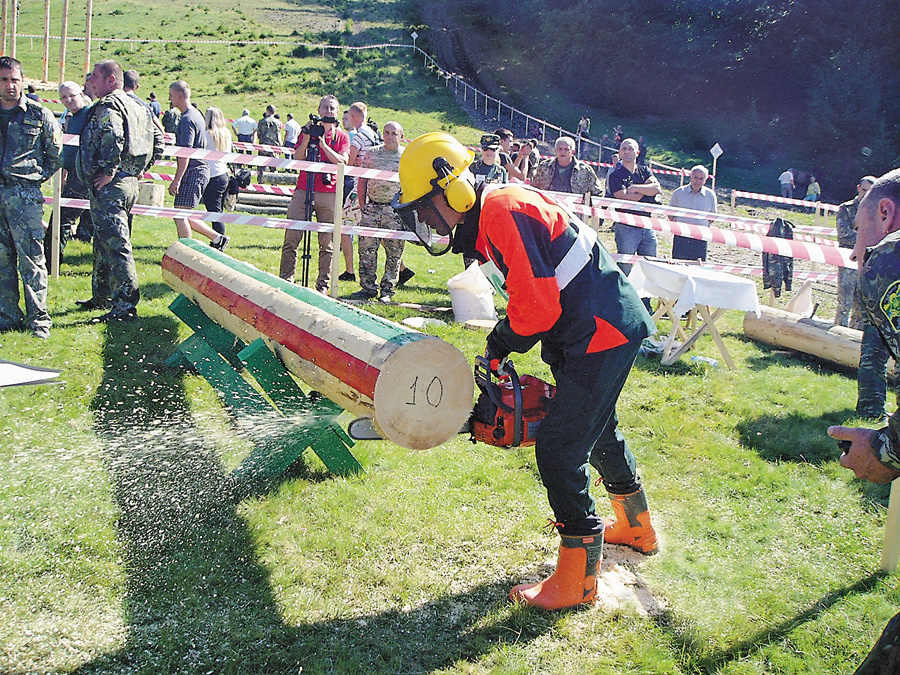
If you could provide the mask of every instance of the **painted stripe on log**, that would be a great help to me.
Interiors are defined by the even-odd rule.
[[[164,281],[199,306],[209,318],[249,343],[261,337],[292,373],[342,407],[358,415],[371,417],[387,438],[404,447],[415,449],[432,448],[456,436],[471,411],[474,389],[471,366],[454,346],[286,281],[192,240],[181,240],[168,248],[162,262]]]

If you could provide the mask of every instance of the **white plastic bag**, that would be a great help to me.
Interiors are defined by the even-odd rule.
[[[489,281],[481,271],[477,263],[472,263],[466,270],[449,279],[447,284],[450,295],[455,321],[462,323],[472,319],[498,320],[493,301],[493,289]]]

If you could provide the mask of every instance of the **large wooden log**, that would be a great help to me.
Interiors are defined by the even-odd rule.
[[[187,238],[169,246],[162,260],[163,278],[168,285],[191,300],[211,319],[247,343],[261,337],[293,374],[345,409],[357,415],[370,417],[386,438],[405,448],[423,449],[437,446],[457,435],[472,409],[474,390],[472,368],[457,347],[284,280]]]
[[[862,331],[844,327],[805,317],[770,306],[761,306],[761,314],[758,318],[752,313],[745,314],[743,328],[746,335],[758,341],[775,346],[784,347],[815,356],[824,360],[853,369],[858,369]]]

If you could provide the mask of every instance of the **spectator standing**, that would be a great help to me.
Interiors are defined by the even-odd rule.
[[[170,101],[170,105],[166,112],[162,116],[161,121],[165,133],[174,134],[177,129],[181,114],[179,110]]]
[[[471,171],[475,177],[476,185],[483,183],[508,183],[508,175],[505,169],[501,167],[497,156],[500,145],[500,137],[491,133],[481,136],[481,158],[472,164]]]
[[[392,299],[399,282],[404,240],[359,236],[360,297],[365,299],[379,297],[377,282],[377,258],[379,245],[385,252],[385,267],[380,286],[380,300],[387,303]],[[397,190],[396,183],[377,179],[360,178],[358,184],[359,201],[362,211],[361,226],[391,230],[401,230],[402,226],[396,213],[391,207],[391,201]],[[400,145],[404,131],[398,122],[390,121],[383,126],[384,145],[372,149],[367,153],[364,167],[373,169],[394,172],[398,171],[400,159],[404,150]]]
[[[30,84],[27,87],[26,98],[36,102],[40,102],[40,99],[38,95],[34,86]]]
[[[357,101],[352,104],[347,111],[347,120],[352,130],[350,135],[349,166],[363,166],[368,153],[373,148],[379,144],[379,140],[375,132],[366,122],[368,115],[367,105],[363,102]],[[353,254],[353,239],[351,235],[341,234],[341,249],[344,260],[345,270],[338,278],[343,281],[356,281],[355,268]],[[352,200],[352,196],[356,191],[356,180],[351,176],[346,176],[345,181],[345,206]]]
[[[67,112],[63,128],[63,133],[80,135],[88,116],[89,108],[81,86],[71,81],[65,81],[58,87],[59,95]],[[78,239],[89,243],[92,235],[92,226],[90,210],[67,207],[60,207],[60,218],[59,260],[61,264],[66,243],[75,235],[75,223],[80,220],[77,229]],[[62,184],[61,197],[66,198],[88,200],[89,196],[88,187],[79,179],[76,169],[77,146],[64,145],[61,152]],[[51,227],[47,229],[44,238],[44,251],[48,272],[52,274],[52,218]]]
[[[275,106],[271,104],[267,106],[262,119],[259,120],[257,131],[257,139],[260,144],[281,147],[280,132],[280,121],[275,117],[276,110]],[[264,151],[260,150],[258,156],[275,157],[275,151]],[[261,166],[258,169],[258,182],[262,183],[265,167]]]
[[[555,158],[540,162],[531,184],[538,189],[573,193],[582,195],[588,192],[599,196],[602,192],[598,178],[590,165],[574,157],[575,151],[575,141],[570,137],[562,136],[555,142]]]
[[[638,142],[630,138],[622,140],[619,150],[620,162],[609,177],[608,188],[614,199],[653,204],[659,204],[660,184],[649,167],[641,166],[637,163],[638,153]],[[626,255],[638,254],[645,256],[657,256],[657,240],[653,230],[617,222],[614,226],[614,233],[618,253]],[[631,271],[631,264],[619,264],[626,276]],[[647,215],[644,211],[632,211],[624,210],[620,212]]]
[[[285,147],[294,148],[297,143],[301,129],[301,125],[296,121],[291,113],[288,113],[286,117],[287,120],[284,129],[284,143]]]
[[[92,299],[78,303],[85,309],[105,308],[111,294],[111,304],[109,312],[92,320],[98,322],[136,319],[139,294],[138,280],[133,257],[127,217],[138,195],[138,177],[163,154],[163,137],[152,121],[152,115],[147,107],[137,104],[123,92],[123,73],[118,63],[110,59],[96,63],[91,76],[91,85],[98,99],[91,110],[82,132],[77,166],[80,179],[89,187],[93,225],[94,272],[92,279]]]
[[[578,157],[581,159],[585,159],[586,149],[586,144],[583,143],[583,139],[589,138],[590,126],[591,122],[585,113],[581,118],[577,126],[577,134],[576,134],[578,145]]]
[[[337,115],[341,109],[336,96],[326,95],[319,101],[318,114],[322,121],[318,126],[310,123],[303,127],[294,155],[294,159],[305,160],[310,143],[317,145],[319,152],[319,161],[335,164],[346,164],[349,158],[350,146],[349,135],[338,127]],[[312,206],[318,222],[333,223],[334,219],[336,186],[334,175],[325,173],[314,173],[313,182]],[[331,281],[330,272],[333,251],[332,232],[321,232],[317,234],[319,248],[316,290],[326,294]],[[297,251],[303,235],[302,231],[288,229],[285,233],[281,256],[279,275],[283,278],[293,282],[296,273]],[[288,208],[287,217],[292,220],[304,220],[307,196],[307,172],[301,171],[298,177],[297,185]]]
[[[151,92],[149,99],[149,104],[152,112],[157,119],[159,119],[161,115],[161,105],[157,99],[156,93]]]
[[[36,338],[47,339],[50,335],[51,319],[47,310],[48,277],[43,250],[43,199],[40,186],[59,169],[62,144],[62,132],[51,112],[24,95],[24,74],[20,61],[4,55],[0,60],[0,139],[3,149],[0,159],[0,332],[26,327]],[[17,271],[23,286],[25,313],[20,310]]]
[[[236,135],[239,142],[252,143],[254,134],[257,130],[258,124],[256,120],[250,116],[250,111],[244,108],[240,117],[232,122],[232,127]]]
[[[670,199],[670,206],[712,213],[717,213],[717,200],[714,192],[705,186],[709,175],[708,169],[702,165],[698,165],[691,168],[689,184],[674,190]],[[673,242],[672,259],[694,260],[706,260],[708,241],[675,235]],[[702,227],[709,227],[710,221],[705,219],[676,216],[675,221],[696,225]]]
[[[811,174],[804,201],[818,202],[820,199],[821,190],[815,176]],[[810,207],[809,212],[813,211],[815,207]]]
[[[900,276],[900,194],[900,170],[896,169],[879,178],[859,202],[856,219],[857,239],[852,256],[860,266],[858,284],[860,300],[868,320],[877,330],[887,350],[897,359],[900,354],[900,326],[896,300]],[[837,440],[850,441],[851,445],[840,457],[840,465],[853,471],[858,479],[883,484],[890,483],[900,476],[900,409],[889,418],[887,426],[877,430],[836,426],[828,428],[827,433]],[[858,675],[874,675],[896,672],[900,631],[900,613],[890,620],[881,636],[861,666],[854,672]]]
[[[170,101],[180,110],[181,115],[176,132],[175,145],[195,149],[211,149],[208,142],[204,117],[191,103],[191,91],[189,86],[184,80],[178,80],[171,85],[169,91]],[[209,166],[205,160],[183,157],[178,157],[176,172],[169,186],[169,193],[175,196],[174,207],[184,209],[194,209],[200,202],[210,178]],[[212,246],[220,251],[225,249],[229,239],[226,235],[218,233],[201,220],[189,218],[174,218],[179,238],[190,238],[192,230],[209,238]]]
[[[123,72],[123,88],[126,94],[139,104],[148,108],[152,113],[152,106],[135,93],[139,87],[139,73],[135,70],[131,69]],[[153,122],[162,133],[165,130],[155,113],[152,118]]]
[[[856,329],[862,329],[863,314],[857,293],[858,270],[838,267],[837,296],[837,306],[834,325],[847,326]],[[841,204],[838,209],[836,216],[836,227],[838,243],[840,247],[851,249],[855,246],[857,235],[854,223],[860,201],[869,190],[876,180],[875,176],[863,176],[856,187],[857,194],[854,198]]]
[[[643,136],[639,136],[638,141],[638,164],[642,166],[649,166],[649,156],[647,150],[647,146],[645,140]]]
[[[503,128],[497,128],[494,132],[500,139],[500,149],[498,152],[498,157],[501,167],[507,171],[509,177],[522,181],[526,179],[524,172],[512,162],[512,152],[511,145],[513,138],[513,134],[509,129]]]
[[[781,197],[792,199],[793,197],[793,191],[795,186],[795,182],[793,173],[793,169],[788,169],[780,174],[779,179],[781,190]]]
[[[227,162],[220,160],[207,160],[209,171],[209,181],[204,190],[202,200],[207,211],[220,213],[225,211],[227,191],[229,180]],[[227,126],[223,112],[218,107],[208,107],[205,115],[207,147],[221,152],[230,153],[232,149],[232,139],[231,134]],[[225,235],[225,224],[220,222],[213,222],[212,229],[218,234]]]

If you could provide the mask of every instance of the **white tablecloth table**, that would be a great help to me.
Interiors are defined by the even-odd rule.
[[[760,314],[756,285],[753,281],[722,272],[712,271],[696,265],[671,264],[648,260],[639,260],[632,269],[628,279],[643,297],[659,297],[660,306],[653,318],[666,315],[672,320],[672,329],[664,345],[661,363],[670,366],[695,343],[708,330],[729,369],[734,369],[734,363],[715,325],[716,321],[729,309]],[[687,334],[681,326],[680,316],[696,308],[702,320],[689,325],[692,333]]]

